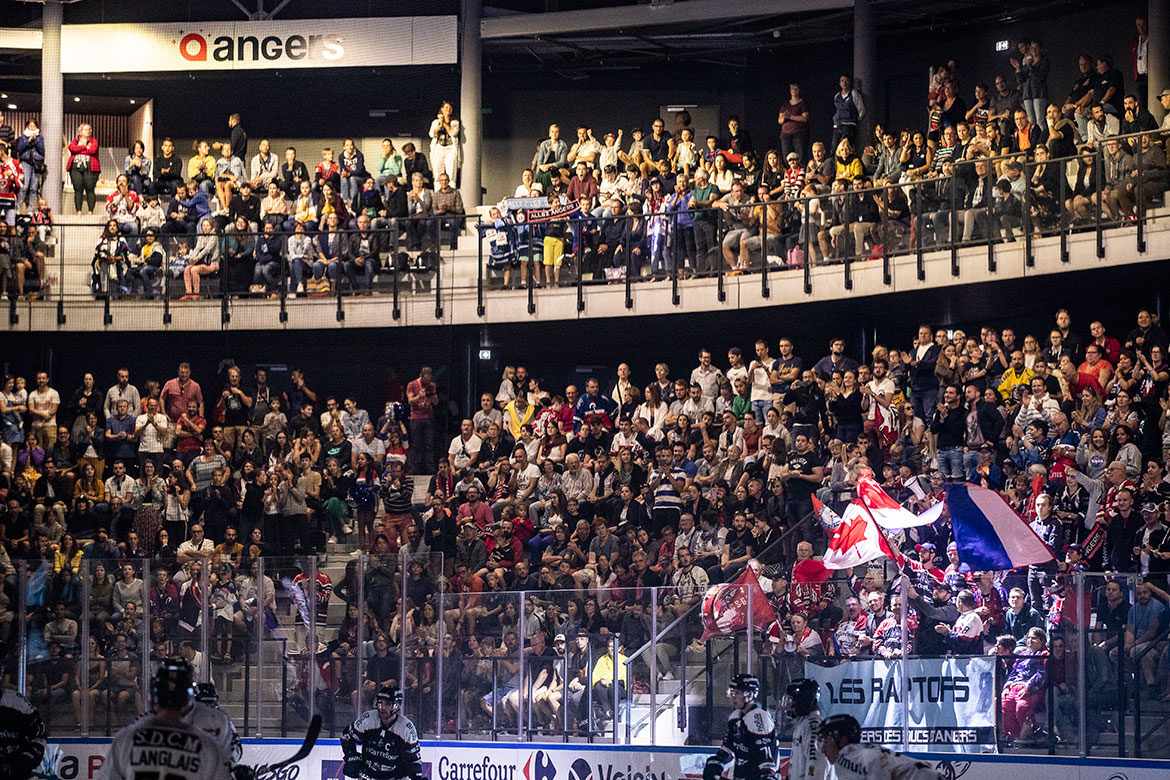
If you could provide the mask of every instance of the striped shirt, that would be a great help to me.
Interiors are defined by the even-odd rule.
[[[678,490],[676,490],[671,480],[678,480],[685,481],[687,476],[684,470],[672,464],[669,468],[670,480],[660,471],[661,479],[654,493],[653,511],[666,509],[681,510],[684,502]]]

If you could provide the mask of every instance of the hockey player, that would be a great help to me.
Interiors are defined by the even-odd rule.
[[[221,747],[218,741],[201,729],[184,722],[184,715],[191,705],[194,689],[194,674],[191,665],[183,659],[172,658],[162,661],[151,685],[151,703],[153,711],[141,716],[114,737],[108,756],[101,769],[100,780],[131,780],[151,774],[165,775],[170,780],[231,780],[231,758]]]
[[[216,736],[222,749],[231,759],[233,765],[238,765],[242,755],[242,744],[236,728],[225,712],[218,707],[219,697],[213,682],[198,683],[195,688],[194,699],[183,720],[186,724],[194,726]],[[233,775],[238,774],[233,767]]]
[[[375,697],[375,709],[362,713],[343,732],[341,740],[344,756],[343,773],[348,777],[364,780],[423,780],[420,746],[414,724],[400,713],[404,695],[397,686],[382,686]]]
[[[749,674],[737,674],[731,680],[728,691],[733,710],[729,716],[727,734],[718,752],[707,760],[704,770],[704,780],[716,780],[725,775],[736,780],[775,780],[777,749],[773,717],[755,701],[761,689],[759,679]]]
[[[838,714],[826,718],[821,724],[820,733],[823,755],[833,766],[836,780],[941,780],[941,775],[929,764],[881,747],[860,744],[861,734],[860,723],[850,715]]]
[[[46,745],[46,727],[37,710],[17,690],[7,689],[0,694],[0,777],[26,780],[41,765]]]
[[[821,720],[817,698],[820,685],[814,680],[803,678],[793,680],[788,684],[780,705],[793,725],[791,753],[787,777],[791,780],[819,780],[825,775],[826,763],[819,747],[819,733]]]

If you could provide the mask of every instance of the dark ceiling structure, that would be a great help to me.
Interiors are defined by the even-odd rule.
[[[750,56],[821,43],[843,42],[851,38],[853,13],[850,0],[626,0],[484,0],[485,29],[506,20],[510,35],[485,37],[483,49],[485,74],[556,73],[572,81],[587,78],[592,74],[664,66],[685,62],[730,69],[742,68]],[[143,3],[138,0],[81,0],[66,6],[65,23],[148,21],[223,20],[272,17],[282,19],[388,15],[388,3],[372,0],[334,0],[326,5],[315,0],[183,0],[172,3]],[[1115,4],[1109,0],[1039,0],[1033,3],[997,0],[872,0],[880,41],[895,42],[927,34],[943,34],[970,27],[1012,23],[1052,16],[1082,7]],[[0,0],[2,26],[38,26],[40,10],[36,2]],[[456,0],[394,0],[393,15],[458,13],[460,3]],[[0,51],[0,68],[12,76],[39,77],[38,52]],[[674,21],[701,6],[731,6],[741,2],[754,10],[723,19],[714,14],[688,21]],[[616,20],[612,25],[591,23],[588,30],[546,32],[576,14]],[[641,19],[637,25],[623,26],[632,16]]]

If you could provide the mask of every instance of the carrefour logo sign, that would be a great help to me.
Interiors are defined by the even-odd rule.
[[[325,67],[449,64],[457,63],[457,21],[455,16],[402,17],[197,23],[180,27],[174,24],[128,24],[68,25],[62,28],[62,73],[218,70],[222,69],[247,70]]]
[[[209,57],[216,62],[249,61],[255,62],[261,60],[272,62],[285,58],[294,61],[317,58],[332,62],[341,61],[346,51],[340,41],[328,40],[322,35],[316,34],[304,35],[294,34],[284,38],[273,35],[259,37],[252,35],[231,36],[219,35],[210,40],[198,31],[183,35],[177,42],[180,56],[192,63],[207,62]]]

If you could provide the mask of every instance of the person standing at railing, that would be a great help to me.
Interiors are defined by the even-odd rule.
[[[1027,52],[1023,57],[1018,59],[1013,57],[1009,61],[1015,71],[1021,90],[1024,105],[1029,121],[1037,124],[1044,115],[1048,102],[1048,85],[1047,81],[1050,69],[1050,62],[1039,40],[1032,40],[1029,45]]]

